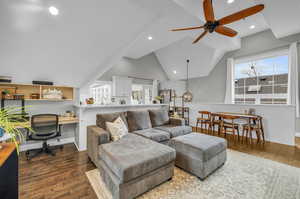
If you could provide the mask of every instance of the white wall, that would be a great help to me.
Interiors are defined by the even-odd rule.
[[[224,103],[226,88],[227,60],[229,57],[238,58],[249,56],[269,51],[288,47],[293,42],[300,41],[300,34],[295,35],[280,39],[276,39],[272,32],[269,30],[257,34],[242,38],[241,49],[226,53],[224,57],[218,63],[208,76],[204,77],[190,79],[189,84],[190,89],[194,97],[193,104],[220,104]],[[261,110],[268,123],[278,128],[268,127],[269,131],[273,130],[277,133],[287,137],[283,137],[269,138],[278,142],[291,144],[289,134],[291,134],[291,128],[293,128],[293,133],[295,136],[295,132],[300,132],[300,119],[296,119],[294,109],[284,105],[288,111],[284,113],[286,114],[284,119],[289,118],[292,122],[285,120],[282,122],[280,127],[277,126],[280,118],[273,118],[273,115],[278,114],[281,118],[281,111],[287,111],[283,108],[278,106],[254,106],[254,108]],[[213,107],[216,109],[220,108],[219,112],[222,109],[241,111],[250,107],[246,106],[238,105],[226,106],[224,104],[224,107],[220,106]],[[191,106],[196,109],[192,111],[198,111],[204,108],[210,111],[211,106],[206,107],[204,106]],[[197,114],[191,114],[191,120],[195,120]],[[278,131],[277,128],[284,132],[289,132],[286,134]],[[173,85],[173,89],[177,89],[177,85]],[[299,61],[300,59],[300,53],[299,55]]]
[[[104,81],[110,81],[112,80],[112,76],[131,76],[141,78],[151,79],[155,79],[160,81],[164,81],[168,79],[167,76],[162,68],[156,57],[153,53],[150,54],[145,56],[139,59],[123,58],[116,64],[99,78],[99,80]]]
[[[213,112],[235,112],[242,113],[250,108],[254,108],[257,114],[263,117],[263,121],[265,133],[266,140],[277,143],[279,143],[293,146],[295,143],[295,106],[273,105],[245,105],[213,104],[197,103],[193,103],[188,105],[190,108],[191,125],[196,126],[196,119],[198,116],[198,111],[203,110],[207,110]]]
[[[157,17],[160,10],[166,8],[163,2],[160,7],[157,3],[153,2],[151,8],[145,1],[125,0],[120,1],[112,0],[107,1],[101,0],[67,0],[51,1],[29,0],[25,1],[13,0],[2,0],[0,3],[0,11],[1,15],[0,22],[1,27],[0,32],[0,61],[1,75],[6,75],[13,76],[14,82],[20,82],[36,80],[48,80],[60,84],[79,87],[96,76],[97,78],[109,67],[108,62],[112,62],[118,54],[128,47],[148,25],[152,24],[153,20]],[[59,15],[53,17],[48,11],[48,6],[56,6],[59,10]]]
[[[160,84],[160,88],[161,90],[166,89],[174,89],[176,93],[177,96],[182,96],[185,91],[186,87],[186,81],[174,80],[175,81],[171,80],[167,80],[169,81],[162,81]]]
[[[155,79],[161,81],[165,81],[168,79],[166,74],[153,52],[150,54],[145,56],[139,59],[133,59],[124,57],[122,58],[99,78],[98,80],[101,81],[112,81],[112,76],[130,76],[140,78],[151,79]],[[87,85],[81,88],[80,89],[80,100],[83,101],[87,98],[92,96],[90,96],[90,94],[89,85]],[[91,82],[92,85],[95,82]]]

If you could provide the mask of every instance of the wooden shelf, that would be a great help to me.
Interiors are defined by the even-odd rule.
[[[74,97],[74,89],[75,88],[66,86],[48,85],[43,85],[25,84],[5,83],[0,83],[0,98],[2,98],[2,91],[5,90],[9,90],[12,95],[15,94],[20,94],[24,95],[25,101],[51,101],[55,102],[56,100],[57,102],[64,101],[73,101]],[[43,98],[43,90],[45,90],[46,89],[56,89],[62,91],[64,99],[47,99]],[[34,93],[39,94],[41,99],[31,99],[31,94],[33,94]]]
[[[50,101],[57,102],[55,101],[59,102],[68,101],[73,101],[73,99],[25,99],[25,101],[48,101],[52,102]]]

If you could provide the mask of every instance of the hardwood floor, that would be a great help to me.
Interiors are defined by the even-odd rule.
[[[300,138],[295,138],[296,146],[291,146],[280,144],[275,143],[267,142],[264,144],[256,144],[256,142],[255,141],[252,145],[248,143],[248,144],[235,141],[234,142],[233,136],[227,134],[228,148],[245,153],[257,156],[275,161],[290,165],[296,167],[300,168]],[[217,136],[217,132],[215,132],[213,136]],[[206,134],[206,132],[205,131],[201,132]],[[219,136],[224,138],[224,136],[223,135]],[[195,127],[193,130],[196,131]]]
[[[78,152],[76,148],[73,144],[67,144],[62,152],[58,150],[55,157],[45,155],[35,158],[28,163],[23,153],[20,157],[20,175],[19,179],[20,183],[20,199],[97,199],[96,195],[91,187],[85,174],[86,171],[94,169],[95,167],[88,159],[86,152]],[[293,147],[284,145],[267,142],[264,146],[255,144],[249,145],[233,142],[232,138],[229,135],[229,148],[235,150],[287,164],[300,168],[300,138],[296,138],[297,147]]]
[[[96,195],[91,187],[85,174],[86,171],[94,169],[95,167],[88,159],[86,152],[78,152],[74,144],[69,144],[64,147],[63,151],[57,150],[56,156],[40,155],[42,156],[34,158],[28,163],[23,153],[20,157],[19,182],[19,187],[20,199],[97,199]]]

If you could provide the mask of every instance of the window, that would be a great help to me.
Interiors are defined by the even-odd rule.
[[[152,100],[152,85],[134,84],[132,86],[132,104],[151,104]]]
[[[92,96],[94,99],[95,104],[109,104],[111,102],[111,98],[112,94],[111,93],[111,84],[95,84],[91,86],[91,92]]]
[[[288,51],[281,51],[279,52],[273,53],[266,56],[255,57],[250,59],[238,60],[235,61],[234,74],[234,103],[237,104],[287,104],[288,100],[288,74],[289,66]]]

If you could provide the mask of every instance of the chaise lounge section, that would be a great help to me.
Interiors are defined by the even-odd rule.
[[[117,141],[107,144],[101,145],[99,149],[100,158],[99,167],[101,176],[104,182],[112,194],[114,199],[124,199],[133,198],[172,178],[174,167],[174,162],[176,154],[175,150],[169,147],[134,134],[128,134]]]

